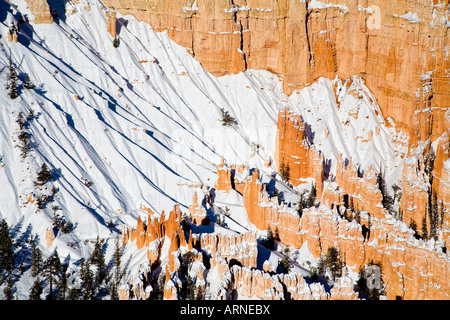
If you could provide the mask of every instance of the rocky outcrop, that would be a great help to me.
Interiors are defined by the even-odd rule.
[[[48,227],[46,230],[45,238],[46,238],[47,247],[50,248],[52,245],[55,238],[55,235],[52,228]]]
[[[257,256],[258,254],[256,238],[256,234],[252,232],[248,232],[243,234],[235,235],[207,234],[201,234],[200,241],[201,248],[213,257],[219,256],[225,259],[229,262],[237,263],[248,268],[256,268],[257,264]]]
[[[293,111],[288,108],[285,108],[279,111],[277,126],[276,147],[275,160],[280,172],[282,167],[289,168],[289,181],[296,186],[305,182],[307,178],[314,178],[315,182],[316,192],[319,197],[322,195],[324,176],[323,155],[317,151],[313,145],[309,142],[306,129],[307,124],[303,122],[300,115],[295,115]]]
[[[215,185],[216,190],[221,190],[227,192],[231,190],[232,189],[231,182],[231,168],[225,165],[224,158],[222,158],[221,163],[221,164],[217,166],[217,169],[218,179]]]
[[[298,300],[326,300],[330,299],[341,300],[349,300],[358,299],[358,294],[354,291],[351,279],[345,276],[337,280],[330,295],[322,284],[314,282],[308,284],[303,276],[299,273],[279,274],[272,274],[259,270],[246,268],[235,265],[231,269],[223,273],[219,273],[223,270],[217,270],[218,273],[222,275],[222,284],[218,290],[211,296],[215,299],[222,299],[248,297],[253,299],[272,300],[283,300],[287,299]],[[224,270],[226,266],[223,262],[215,265],[214,268],[221,266]]]
[[[404,299],[449,299],[448,293],[450,284],[448,277],[450,269],[450,259],[448,254],[443,253],[440,247],[435,244],[434,240],[424,241],[415,239],[412,230],[407,227],[405,223],[395,220],[387,212],[384,218],[371,217],[369,226],[359,224],[354,220],[350,222],[340,216],[337,212],[323,207],[318,209],[312,208],[303,211],[300,228],[300,237],[303,243],[307,243],[312,254],[317,257],[327,252],[328,247],[337,247],[347,265],[356,271],[372,262],[381,262],[382,280],[386,285],[386,293],[389,299],[394,299],[398,296]]]
[[[45,0],[27,0],[27,3],[29,8],[33,15],[33,19],[31,20],[35,23],[42,24],[48,24],[53,23],[53,18],[50,11],[50,8],[47,1]]]
[[[258,173],[255,169],[250,177],[247,178],[243,194],[244,205],[246,209],[249,219],[259,230],[266,230],[270,226],[272,231],[275,231],[278,235],[280,241],[290,246],[299,246],[299,233],[300,217],[297,212],[297,210],[284,204],[279,204],[277,197],[270,197],[266,191],[265,186],[260,183],[258,179]]]
[[[206,210],[203,206],[198,204],[198,200],[197,193],[194,193],[193,199],[193,203],[189,206],[189,212],[192,223],[193,223],[197,225],[201,225],[207,222],[207,214]]]
[[[206,0],[150,2],[106,0],[105,5],[124,14],[132,14],[139,20],[147,21],[157,31],[167,31],[170,37],[191,52],[207,70],[217,76],[238,72],[248,69],[266,69],[282,76],[285,93],[290,94],[294,89],[303,87],[322,76],[333,78],[337,75],[345,79],[355,75],[361,75],[377,99],[384,115],[392,117],[412,138],[416,139],[415,129],[426,125],[426,119],[413,112],[431,107],[434,118],[444,119],[445,110],[441,109],[449,99],[450,84],[447,72],[449,61],[446,46],[449,42],[448,25],[448,0],[410,2],[403,0],[387,3],[381,0],[375,0],[362,4],[356,1],[337,2],[328,0],[284,1],[259,0],[231,1],[222,0],[211,2]],[[442,122],[433,127],[432,135],[436,139],[445,129]],[[421,133],[419,139],[427,139]]]
[[[106,11],[105,14],[107,18],[107,30],[113,38],[115,38],[117,34],[117,21],[116,12],[114,11]]]

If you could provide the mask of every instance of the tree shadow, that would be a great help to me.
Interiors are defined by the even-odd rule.
[[[128,20],[125,19],[121,17],[116,20],[116,30],[117,34],[120,34],[122,27],[124,27],[126,28],[128,24]]]

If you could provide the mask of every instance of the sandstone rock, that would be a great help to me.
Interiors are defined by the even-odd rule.
[[[105,14],[107,18],[107,30],[113,38],[115,38],[117,34],[117,21],[116,12],[114,11],[106,11]]]
[[[55,238],[55,236],[52,228],[50,227],[48,227],[46,231],[46,237],[45,235],[47,247],[50,248],[52,245]]]
[[[53,23],[53,19],[50,12],[50,8],[47,1],[45,0],[27,0],[27,2],[28,6],[34,17],[33,16],[33,21],[34,23],[43,24],[48,24]]]
[[[191,219],[192,223],[197,224],[195,225],[200,225],[204,224],[207,220],[207,214],[206,210],[203,206],[198,204],[197,192],[194,193],[192,204],[189,207],[189,212]]]
[[[329,0],[323,0],[324,6],[317,6],[306,1],[295,2],[286,0],[280,1],[258,0],[230,3],[224,0],[217,1],[197,0],[194,5],[173,0],[155,3],[143,3],[137,0],[106,0],[105,5],[124,14],[132,14],[139,20],[148,21],[156,31],[166,30],[171,38],[191,52],[207,70],[218,76],[250,69],[265,69],[283,76],[284,89],[287,94],[312,82],[322,76],[333,78],[338,74],[344,79],[354,75],[361,75],[377,99],[385,117],[390,116],[413,138],[416,127],[413,121],[419,121],[419,127],[423,127],[427,120],[413,114],[415,110],[443,105],[449,98],[450,86],[449,75],[444,72],[450,62],[444,46],[450,41],[445,24],[449,1],[411,3],[406,0],[396,1],[394,5],[378,0],[374,0],[365,6],[354,0],[339,4]],[[440,135],[446,128],[440,124],[432,129],[434,138]],[[403,16],[408,12],[414,12],[420,21],[409,20]],[[430,80],[424,79],[423,74],[433,70]],[[421,96],[418,102],[416,96],[417,89]],[[441,111],[433,110],[433,114],[439,115]],[[431,99],[427,92],[433,92]],[[427,139],[422,134],[419,139]],[[434,89],[426,91],[425,87]]]
[[[305,124],[301,119],[299,115],[294,115],[292,110],[287,108],[280,110],[278,116],[275,160],[280,172],[282,164],[290,169],[290,182],[297,186],[305,181],[305,179],[311,177],[315,179],[316,194],[321,198],[323,189],[323,157],[309,142],[306,136],[305,129]]]
[[[215,185],[216,190],[221,190],[227,192],[231,190],[232,189],[231,182],[231,169],[226,166],[224,162],[224,159],[222,157],[221,163],[217,168],[218,179]]]

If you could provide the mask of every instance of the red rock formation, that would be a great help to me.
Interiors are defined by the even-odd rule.
[[[115,11],[106,11],[105,14],[107,18],[107,30],[113,38],[115,38],[117,34],[117,25],[116,27],[117,22],[116,13]]]
[[[206,210],[203,206],[198,204],[197,192],[194,193],[193,201],[192,205],[189,206],[189,212],[191,219],[192,223],[197,224],[195,225],[200,225],[204,224],[207,220],[207,214]]]
[[[303,210],[300,237],[303,243],[307,241],[309,249],[314,256],[318,257],[326,252],[330,246],[337,247],[347,265],[357,271],[366,264],[372,262],[381,262],[382,278],[386,286],[386,293],[389,299],[395,299],[396,296],[400,296],[404,299],[449,299],[450,282],[448,276],[450,269],[450,260],[448,254],[443,254],[439,248],[434,248],[434,241],[425,242],[416,240],[413,236],[413,232],[403,223],[395,220],[388,215],[383,218],[371,217],[370,236],[364,240],[361,226],[355,221],[349,222],[345,219],[340,218],[337,213],[325,208]]]
[[[217,168],[218,179],[215,185],[216,190],[221,190],[227,192],[231,190],[232,189],[231,184],[231,169],[227,166],[225,165],[224,158],[222,158],[221,163]]]
[[[305,132],[305,124],[299,115],[295,115],[288,107],[279,111],[278,117],[275,160],[279,171],[281,171],[281,166],[289,167],[290,175],[289,181],[296,186],[305,182],[305,178],[315,178],[316,193],[320,199],[323,189],[323,157],[308,141]]]
[[[171,278],[171,274],[168,266],[166,264],[166,270],[165,268],[166,275],[166,279],[164,287],[163,299],[166,300],[177,300],[177,289],[175,285],[175,284]]]
[[[324,0],[322,7],[308,1],[282,1],[260,0],[235,1],[233,5],[224,0],[214,1],[199,0],[192,2],[167,1],[155,3],[143,3],[137,0],[106,0],[105,5],[124,14],[132,14],[139,20],[148,21],[156,31],[166,30],[171,38],[189,50],[209,71],[218,76],[250,69],[265,69],[283,76],[284,89],[287,94],[312,82],[321,76],[349,78],[353,75],[361,75],[377,99],[384,115],[392,117],[415,140],[415,121],[419,121],[419,127],[427,123],[419,116],[414,115],[414,111],[426,108],[443,106],[449,99],[450,86],[449,75],[444,71],[448,69],[449,59],[444,46],[450,41],[445,25],[448,6],[448,0],[412,2],[401,0],[391,3],[375,0],[366,5],[353,0],[337,5],[335,1]],[[433,130],[434,139],[446,129],[439,123]],[[409,12],[417,17],[416,21],[403,15]],[[442,112],[436,108],[431,112],[440,118]],[[428,78],[422,76],[431,71],[432,75]],[[419,89],[420,99],[415,97]],[[418,139],[427,139],[422,135]]]
[[[258,180],[258,175],[257,170],[254,170],[251,176],[247,179],[244,190],[243,195],[244,204],[250,221],[260,230],[266,230],[269,225],[273,231],[278,232],[279,237],[282,242],[290,246],[297,246],[299,242],[298,229],[300,218],[295,209],[286,207],[285,205],[279,205],[276,197],[270,198],[264,188]]]
[[[382,196],[377,184],[377,173],[371,166],[358,174],[359,171],[356,164],[350,159],[347,164],[343,159],[341,154],[338,154],[335,183],[339,186],[339,198],[341,199],[340,203],[343,204],[344,195],[347,195],[352,202],[353,202],[354,210],[358,209],[369,212],[373,215],[380,215],[382,212]]]
[[[52,228],[48,227],[46,230],[46,235],[45,235],[47,247],[50,248],[52,245],[55,238],[55,236]]]
[[[229,262],[233,259],[239,262],[244,266],[251,268],[256,268],[257,264],[257,256],[258,252],[257,249],[256,234],[252,232],[248,232],[243,234],[235,235],[207,234],[202,234],[200,240],[201,248],[207,252],[213,257],[218,256],[225,259]]]
[[[48,24],[53,23],[53,19],[50,12],[50,8],[46,0],[27,0],[27,3],[29,8],[33,15],[33,17],[32,21],[35,23],[44,24]]]

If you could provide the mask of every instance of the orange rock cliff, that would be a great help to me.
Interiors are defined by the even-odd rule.
[[[447,25],[449,0],[417,1],[398,0],[393,2],[372,0],[362,4],[354,0],[342,2],[337,1],[245,0],[234,1],[224,0],[211,1],[201,0],[143,2],[138,0],[104,0],[104,4],[109,8],[147,22],[157,31],[167,31],[170,37],[191,52],[207,70],[217,76],[252,69],[266,69],[283,77],[284,89],[287,94],[313,82],[321,76],[348,78],[354,75],[360,75],[377,99],[385,117],[390,116],[414,139],[427,139],[427,120],[432,116],[434,123],[431,134],[435,139],[446,130],[445,109],[450,99],[449,62],[448,45],[450,38]],[[47,2],[43,0],[27,0],[37,23],[48,23],[52,21]],[[114,29],[108,24],[109,31],[115,34]]]

